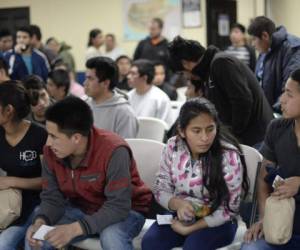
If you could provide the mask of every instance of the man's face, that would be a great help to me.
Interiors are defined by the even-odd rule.
[[[132,66],[130,70],[128,76],[127,74],[128,82],[129,87],[134,88],[138,87],[140,84],[144,82],[144,79],[139,75],[138,68],[136,66]]]
[[[56,86],[54,82],[49,78],[47,82],[47,90],[50,96],[56,100],[58,100],[60,97],[60,92],[61,92],[60,88]]]
[[[50,121],[46,121],[46,129],[48,133],[48,136],[46,145],[50,147],[53,152],[58,158],[62,159],[71,155],[76,151],[77,145],[74,139],[74,134],[70,137],[60,131],[56,123]]]
[[[153,21],[151,21],[149,28],[150,37],[153,38],[159,37],[160,36],[162,31],[157,22]]]
[[[6,37],[2,37],[0,40],[0,51],[5,52],[13,48],[13,37],[11,36],[4,36]]]
[[[111,50],[115,48],[115,43],[114,39],[110,36],[106,36],[105,39],[105,45],[108,50]]]
[[[34,115],[36,115],[38,117],[44,117],[46,109],[47,109],[50,104],[50,98],[48,92],[47,93],[46,89],[40,89],[38,95],[38,101],[36,105],[35,106],[31,106],[31,109]]]
[[[164,83],[165,79],[165,69],[163,65],[159,65],[155,66],[155,74],[153,82],[156,85],[160,85]]]
[[[26,47],[28,49],[31,45],[31,39],[30,35],[26,32],[20,31],[18,31],[16,35],[16,43],[19,45],[23,45],[24,47],[23,51]]]
[[[56,54],[58,54],[61,46],[60,45],[57,41],[53,40],[51,40],[47,45],[47,47],[51,50]]]
[[[244,41],[245,40],[245,36],[243,32],[238,28],[233,28],[230,33],[230,39],[233,44],[239,43]]]
[[[264,31],[261,38],[254,36],[252,36],[252,43],[256,50],[260,53],[264,53],[268,52],[268,51],[270,47],[271,41],[269,35],[265,32]]]
[[[107,89],[107,88],[104,83],[104,81],[100,82],[96,74],[96,70],[94,69],[87,69],[86,72],[86,79],[84,85],[85,93],[89,96],[94,99],[98,98],[102,96],[106,93]]]
[[[127,76],[127,75],[129,72],[131,65],[130,60],[126,58],[121,58],[123,59],[118,60],[117,64],[119,72],[120,75],[123,76]]]
[[[286,118],[299,119],[300,117],[300,86],[298,82],[293,80],[289,77],[285,86],[284,91],[281,96],[280,99],[281,107],[283,116]]]

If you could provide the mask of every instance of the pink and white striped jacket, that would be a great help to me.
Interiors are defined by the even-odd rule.
[[[180,198],[201,204],[210,206],[212,203],[209,198],[208,190],[203,186],[203,167],[201,158],[192,164],[191,155],[189,150],[184,140],[183,140],[179,136],[170,138],[163,152],[159,170],[154,187],[154,194],[157,201],[164,207],[168,209],[169,200],[173,197],[180,197]],[[215,227],[223,224],[238,215],[241,195],[242,191],[242,186],[243,170],[238,150],[232,145],[224,142],[223,159],[222,163],[224,178],[230,193],[229,207],[232,211],[228,210],[224,204],[211,214],[203,218],[205,220],[209,227]]]

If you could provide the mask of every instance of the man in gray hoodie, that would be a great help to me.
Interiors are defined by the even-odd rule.
[[[138,131],[138,121],[128,101],[125,97],[126,96],[119,93],[114,89],[118,81],[118,71],[116,63],[112,59],[105,57],[96,57],[88,60],[86,63],[87,72],[86,70],[85,92],[91,98],[87,101],[93,111],[94,121],[94,125],[97,127],[114,132],[125,138],[135,138]]]

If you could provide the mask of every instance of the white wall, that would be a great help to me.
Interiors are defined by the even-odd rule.
[[[122,6],[123,0],[49,0],[0,0],[0,8],[17,7],[30,7],[30,15],[31,23],[39,25],[42,30],[44,39],[54,36],[61,40],[65,41],[73,47],[72,52],[75,58],[78,70],[84,70],[84,55],[86,47],[88,32],[92,29],[97,27],[101,29],[106,33],[115,33],[119,46],[123,48],[127,54],[131,56],[136,46],[136,42],[122,40],[123,29],[122,16]],[[182,30],[182,35],[188,38],[197,40],[206,45],[206,13],[202,10],[202,27]],[[201,0],[201,8],[205,11],[205,0]]]

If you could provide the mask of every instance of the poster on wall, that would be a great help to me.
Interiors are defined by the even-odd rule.
[[[189,28],[200,27],[201,25],[201,11],[200,0],[182,0],[182,11],[183,17],[182,15],[183,21],[183,25],[185,28]]]
[[[130,40],[135,41],[140,40],[146,37],[149,33],[149,24],[152,18],[161,18],[164,22],[163,36],[170,40],[174,38],[175,36],[180,34],[181,24],[181,0],[123,0],[123,10],[124,40]]]

